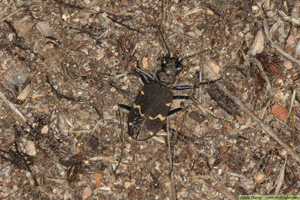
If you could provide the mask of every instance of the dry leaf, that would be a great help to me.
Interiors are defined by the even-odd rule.
[[[282,121],[286,121],[286,120],[288,116],[288,110],[283,106],[279,104],[276,104],[272,106],[272,112],[274,116],[275,117],[280,120]]]
[[[94,173],[93,177],[96,182],[96,188],[100,188],[101,186],[101,182],[102,174],[100,173]]]

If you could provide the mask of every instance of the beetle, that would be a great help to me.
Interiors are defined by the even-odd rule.
[[[186,85],[182,86],[173,86],[176,80],[176,76],[182,71],[183,67],[181,61],[185,58],[181,59],[175,57],[171,57],[169,53],[167,56],[163,57],[161,65],[161,69],[156,72],[156,77],[154,78],[145,73],[137,67],[134,71],[139,75],[141,79],[144,84],[144,86],[139,92],[135,101],[131,107],[121,104],[118,105],[125,109],[129,110],[128,121],[128,132],[130,136],[134,139],[139,141],[146,140],[154,136],[162,127],[165,122],[167,117],[183,109],[181,108],[177,108],[171,111],[170,109],[173,99],[189,99],[189,96],[174,96],[171,90],[173,89],[178,90],[192,89],[196,86],[190,86]]]

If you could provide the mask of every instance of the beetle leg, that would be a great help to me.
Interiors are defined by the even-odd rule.
[[[183,85],[181,86],[175,86],[170,89],[175,90],[181,90],[192,89],[197,88],[195,86],[191,85]]]
[[[141,69],[137,68],[136,67],[135,72],[138,73],[142,80],[144,84],[148,83],[149,82],[153,82],[154,80],[151,76],[142,71]]]
[[[169,111],[168,116],[169,116],[178,112],[184,109],[180,108],[176,108],[174,109]]]
[[[217,78],[219,79],[211,80],[203,81],[196,83],[198,84],[192,85],[188,85],[174,86],[170,88],[173,90],[182,90],[191,89],[198,88],[200,85],[205,84],[213,83],[221,79],[222,78]]]
[[[122,104],[118,104],[119,107],[124,109],[130,111],[131,107],[127,105]]]
[[[181,96],[173,96],[173,100],[176,99],[190,99],[190,97],[188,96],[183,96],[179,95]]]

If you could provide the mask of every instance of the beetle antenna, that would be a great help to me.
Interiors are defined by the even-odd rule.
[[[204,51],[198,52],[196,53],[185,57],[179,60],[179,62],[180,62],[185,59],[186,59],[199,55],[208,51],[211,53],[212,51],[208,49],[206,50],[202,50]]]
[[[159,28],[159,31],[163,40],[163,42],[165,46],[165,48],[166,48],[168,53],[167,56],[170,57],[171,53],[170,55],[170,51],[167,44],[163,34],[161,28]]]

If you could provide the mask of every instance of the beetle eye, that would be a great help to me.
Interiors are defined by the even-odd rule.
[[[164,57],[162,60],[162,64],[166,65],[165,64],[167,63],[167,61]]]
[[[177,72],[178,71],[181,71],[183,69],[181,64],[178,64],[176,67]]]

